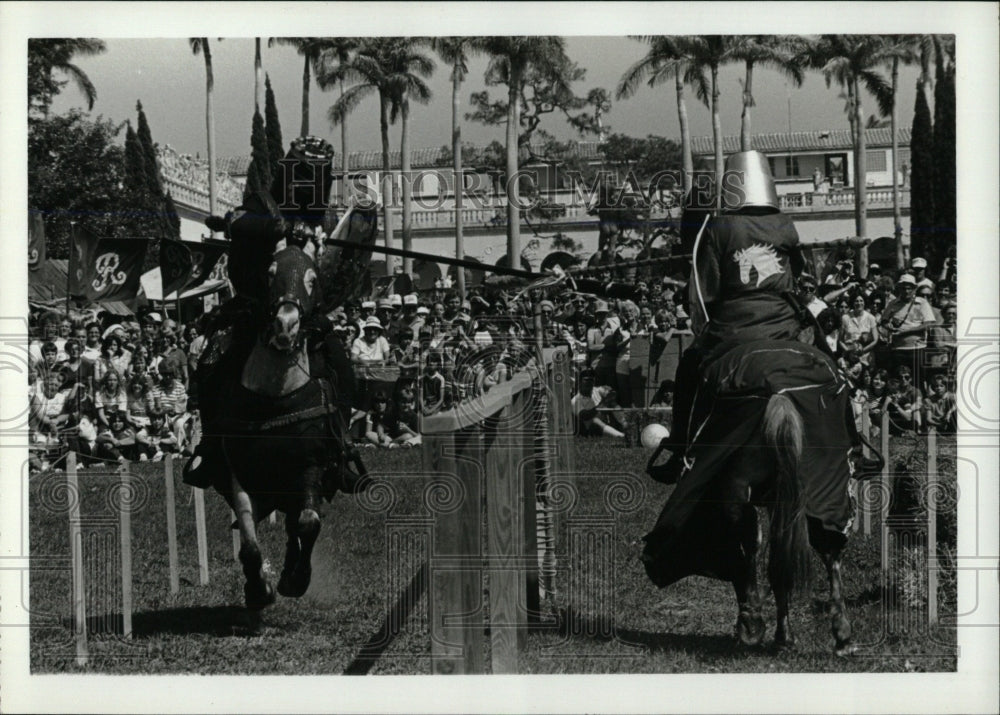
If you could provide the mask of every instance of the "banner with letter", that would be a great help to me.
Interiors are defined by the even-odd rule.
[[[30,270],[37,270],[46,259],[45,227],[43,214],[39,211],[33,210],[29,210],[28,241],[28,265]]]
[[[73,257],[74,266],[70,276],[70,295],[94,302],[127,300],[135,297],[138,292],[143,263],[149,239],[127,238],[98,238],[85,229],[79,228],[74,231],[73,244]]]

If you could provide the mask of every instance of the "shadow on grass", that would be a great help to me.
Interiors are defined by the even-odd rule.
[[[344,675],[367,675],[393,640],[397,636],[427,588],[428,576],[428,565],[425,560],[417,570],[406,588],[402,591],[391,609],[387,612],[379,630],[370,637],[353,660],[344,671]]]
[[[245,608],[234,606],[193,606],[190,607],[138,612],[133,615],[133,637],[138,638],[146,638],[164,634],[181,635],[202,634],[220,636],[252,635],[255,629],[248,619],[248,613]]]
[[[619,627],[609,618],[594,617],[578,613],[571,607],[559,611],[555,625],[540,624],[532,628],[533,632],[556,634],[562,638],[562,644],[575,639],[583,639],[606,643],[616,643],[625,646],[656,651],[694,651],[702,655],[732,655],[741,649],[735,637],[716,634],[678,634],[663,632],[652,632]],[[557,644],[552,648],[558,648],[561,644]]]

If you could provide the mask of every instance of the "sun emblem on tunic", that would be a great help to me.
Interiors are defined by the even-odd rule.
[[[767,278],[773,275],[784,273],[774,246],[756,243],[734,253],[733,260],[739,264],[740,272],[740,279],[743,284],[749,284],[751,279],[751,268],[756,269],[757,277],[755,287],[759,287]]]

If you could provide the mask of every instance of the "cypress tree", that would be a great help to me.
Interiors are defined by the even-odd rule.
[[[145,162],[149,189],[152,194],[162,196],[163,192],[158,167],[156,150],[151,135],[151,131],[142,107],[141,101],[137,101],[136,108],[138,116],[136,133],[142,149]]]
[[[911,255],[927,257],[928,250],[931,246],[935,223],[934,160],[934,139],[930,112],[923,89],[923,82],[918,79],[910,146],[911,152],[910,234],[911,240]]]
[[[936,271],[940,268],[944,258],[956,244],[956,132],[954,66],[945,68],[940,61],[937,68],[935,91],[934,134],[934,182],[935,198],[934,211],[935,239],[926,256],[931,267]]]
[[[141,145],[129,121],[127,125],[124,158],[124,194],[126,208],[120,227],[124,236],[148,236],[152,234],[148,225],[152,207],[149,198],[145,160]]]
[[[269,75],[265,75],[265,115],[266,133],[270,164],[270,174],[272,178],[279,176],[281,169],[279,161],[284,156],[282,134],[275,98],[269,78]]]
[[[251,136],[252,156],[247,175],[247,181],[244,193],[244,198],[248,198],[258,191],[268,191],[271,183],[269,155],[264,121],[259,112],[255,110],[253,119]]]
[[[165,213],[169,231],[169,237],[173,239],[180,239],[181,235],[180,227],[181,223],[176,207],[171,195],[168,190],[165,195]]]

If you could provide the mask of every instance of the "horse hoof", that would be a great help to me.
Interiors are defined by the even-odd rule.
[[[297,571],[283,571],[278,586],[278,593],[284,597],[291,598],[298,598],[304,595],[308,589],[311,581],[311,569],[305,572]]]
[[[834,651],[836,656],[841,657],[845,657],[853,655],[856,651],[856,646],[853,644],[848,642],[846,643],[838,643]]]
[[[747,646],[756,646],[760,644],[764,638],[765,626],[763,619],[759,616],[752,615],[746,612],[741,612],[738,617],[737,626],[737,636],[740,642]]]
[[[245,604],[247,609],[253,611],[258,611],[274,603],[276,599],[275,591],[270,582],[264,579],[262,587],[252,587],[249,583],[244,585]]]

